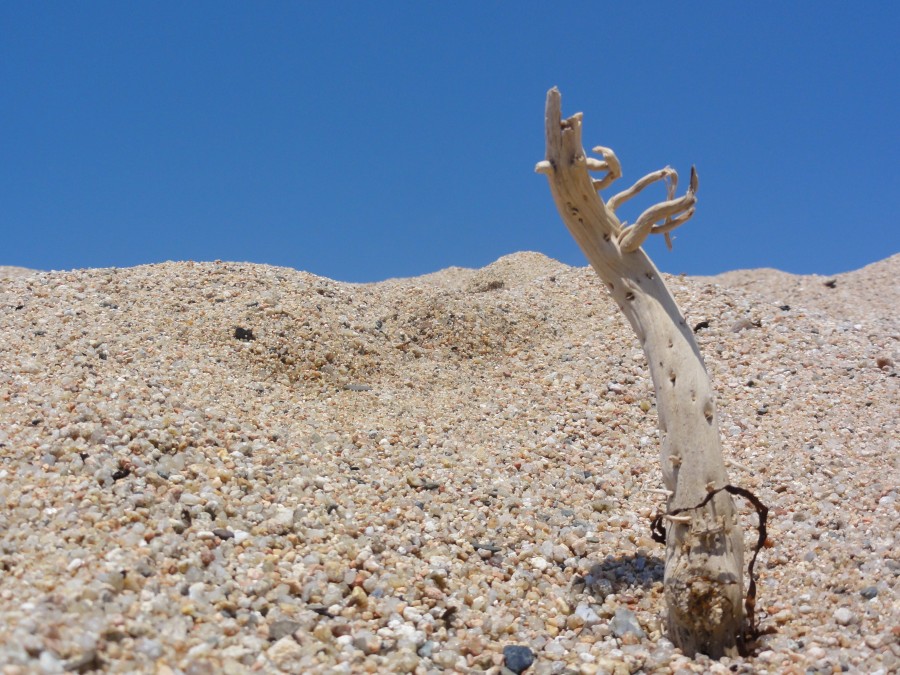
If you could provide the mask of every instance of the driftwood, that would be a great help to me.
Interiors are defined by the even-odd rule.
[[[676,198],[677,174],[669,167],[640,179],[634,186],[603,201],[597,193],[622,175],[620,163],[610,148],[594,147],[600,158],[587,157],[581,145],[581,113],[562,119],[560,92],[554,88],[548,92],[546,103],[546,159],[537,164],[536,171],[547,176],[552,194],[564,223],[636,333],[648,361],[656,393],[661,441],[661,461],[668,511],[666,534],[665,594],[669,638],[689,656],[701,652],[717,659],[738,645],[743,629],[743,540],[731,496],[724,488],[728,485],[722,453],[714,395],[706,369],[692,333],[656,267],[640,247],[651,233],[664,234],[670,248],[669,232],[689,219],[694,211],[698,181],[693,168],[686,195]],[[661,181],[667,185],[669,199],[644,211],[633,225],[622,225],[615,213],[616,208],[648,186]],[[594,179],[589,172],[604,172]]]

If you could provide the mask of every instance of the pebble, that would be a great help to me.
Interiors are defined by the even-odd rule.
[[[291,669],[292,663],[299,660],[303,655],[303,649],[292,637],[286,636],[278,640],[267,650],[266,654],[268,658],[275,666],[284,670]]]
[[[531,667],[535,660],[535,655],[529,647],[520,645],[508,645],[503,648],[503,657],[505,667],[517,675]]]
[[[362,630],[354,634],[353,639],[353,646],[368,655],[378,653],[381,649],[382,643],[380,638],[369,630]]]
[[[849,608],[843,607],[836,610],[833,615],[836,622],[840,625],[845,626],[855,622],[856,618],[853,612]]]
[[[545,558],[538,556],[531,559],[531,564],[533,568],[541,572],[545,571],[550,565],[550,564]]]
[[[272,641],[277,641],[287,636],[290,636],[302,627],[302,624],[289,620],[279,620],[272,623],[269,627],[269,639]]]
[[[640,638],[644,637],[645,633],[638,623],[636,615],[630,610],[623,608],[617,608],[613,618],[610,622],[610,628],[614,636],[620,638],[630,634]]]
[[[6,338],[0,345],[0,570],[16,583],[0,585],[0,662],[6,672],[60,672],[95,667],[113,672],[183,673],[512,671],[504,647],[522,647],[535,658],[526,673],[719,672],[718,664],[682,656],[664,637],[663,548],[650,540],[647,523],[661,505],[655,396],[645,360],[633,335],[589,269],[570,268],[536,254],[515,254],[481,270],[447,270],[419,279],[350,286],[285,268],[233,263],[170,263],[119,270],[84,270],[35,274],[0,282],[0,313]],[[668,279],[689,324],[715,316],[696,336],[715,387],[730,481],[755,493],[770,508],[769,542],[757,561],[762,628],[778,628],[760,639],[760,655],[727,662],[738,672],[896,671],[900,622],[891,591],[900,573],[894,554],[898,503],[895,462],[898,322],[897,257],[838,277],[838,292],[813,279],[760,270],[709,278]],[[738,499],[748,541],[755,536],[752,511]],[[253,340],[235,340],[234,326],[252,328]],[[465,291],[499,279],[488,294]],[[753,324],[734,333],[729,328],[748,316]]]
[[[878,586],[872,585],[864,588],[860,593],[863,598],[870,600],[874,598],[878,595]]]
[[[574,616],[578,617],[586,628],[590,628],[600,623],[601,619],[595,610],[587,603],[578,603],[574,613]]]
[[[390,653],[387,658],[387,671],[394,673],[414,673],[420,664],[420,659],[413,651],[408,648],[400,648],[399,650]]]

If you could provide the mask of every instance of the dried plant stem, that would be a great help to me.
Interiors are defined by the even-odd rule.
[[[555,88],[548,92],[546,106],[546,157],[535,169],[546,176],[562,219],[636,333],[646,355],[656,391],[661,437],[662,472],[668,495],[668,510],[694,507],[708,497],[710,485],[717,487],[728,485],[720,441],[714,396],[704,363],[693,336],[656,267],[640,247],[650,233],[666,234],[692,216],[696,200],[697,178],[694,170],[686,196],[674,198],[677,177],[671,168],[655,172],[612,199],[614,207],[658,180],[669,180],[668,200],[646,210],[634,225],[625,228],[597,192],[621,175],[620,162],[608,148],[595,148],[605,160],[587,159],[581,144],[581,113],[562,119],[560,93]],[[717,659],[737,645],[743,623],[743,542],[730,494],[721,490],[702,507],[668,519],[665,583],[669,638],[689,656],[701,651]],[[591,177],[588,170],[608,171],[599,181]]]

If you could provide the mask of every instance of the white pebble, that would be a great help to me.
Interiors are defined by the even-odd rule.
[[[836,610],[833,615],[836,622],[840,625],[845,626],[855,622],[855,616],[850,609],[843,607]]]

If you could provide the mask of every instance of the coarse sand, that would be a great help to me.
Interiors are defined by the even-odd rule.
[[[664,638],[663,547],[650,538],[649,521],[662,505],[655,398],[640,346],[590,268],[572,268],[537,253],[518,253],[479,270],[455,268],[416,278],[350,285],[290,269],[242,263],[169,263],[132,268],[42,272],[0,268],[0,673],[130,672],[159,674],[403,672],[650,673],[887,673],[900,671],[900,429],[900,284],[900,255],[835,277],[795,276],[771,270],[740,271],[707,278],[665,277],[698,340],[715,388],[729,480],[752,491],[770,508],[769,541],[760,554],[758,610],[764,635],[751,656],[687,659]],[[739,500],[748,551],[756,540],[756,514]]]

